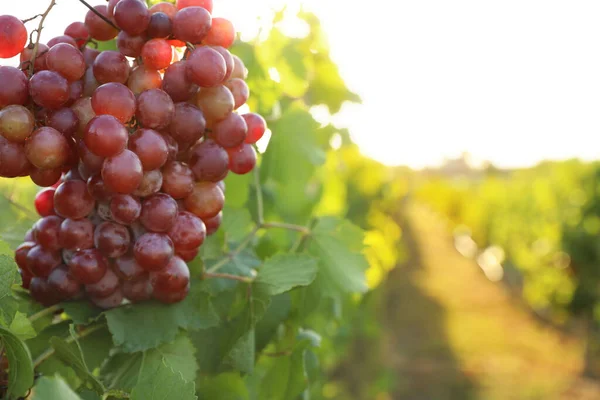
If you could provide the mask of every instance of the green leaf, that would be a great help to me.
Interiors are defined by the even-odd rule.
[[[274,360],[266,375],[262,380],[259,399],[281,400],[295,399],[305,390],[308,385],[307,375],[305,369],[304,355],[309,342],[300,342],[289,357],[279,357]]]
[[[244,381],[238,373],[223,373],[216,376],[201,376],[198,381],[198,394],[200,400],[250,400],[249,394]]]
[[[255,357],[255,332],[254,328],[252,328],[240,338],[237,341],[225,359],[225,363],[229,364],[236,370],[246,374],[250,374],[254,371]]]
[[[10,325],[10,330],[22,340],[26,340],[35,337],[37,334],[31,323],[25,314],[20,312],[16,312],[15,316]]]
[[[253,275],[253,269],[261,265],[261,261],[251,249],[244,249],[219,269],[219,272],[241,276],[252,277]],[[225,279],[212,279],[205,281],[205,288],[210,294],[215,295],[222,292],[235,289],[240,284],[237,281]],[[206,260],[207,270],[217,262],[218,260]]]
[[[284,293],[273,297],[263,317],[256,325],[255,331],[256,341],[256,351],[259,352],[269,343],[276,332],[279,325],[289,316],[291,308],[291,301],[289,293]]]
[[[236,242],[240,241],[252,231],[253,223],[252,218],[248,209],[244,208],[243,209],[230,207],[226,206],[223,211],[223,221],[221,227],[226,234],[227,240],[231,242]]]
[[[24,342],[11,332],[4,327],[0,327],[0,338],[4,346],[10,367],[9,369],[7,397],[9,398],[22,396],[26,394],[28,390],[33,386],[34,374],[32,359],[28,349]]]
[[[345,220],[340,220],[336,218],[328,217],[320,219],[314,228],[310,238],[309,252],[319,259],[321,281],[325,288],[330,291],[329,295],[340,293],[365,292],[368,288],[366,281],[365,272],[368,267],[368,262],[362,253],[363,247],[363,232],[357,227]]]
[[[5,298],[12,295],[12,291],[11,288],[13,284],[20,284],[20,278],[16,264],[12,258],[12,257],[2,254],[0,254],[0,303]]]
[[[335,114],[340,110],[343,103],[347,101],[352,102],[359,103],[361,100],[359,96],[348,89],[340,75],[338,67],[330,58],[328,54],[319,54],[314,57],[315,74],[306,96],[308,104],[324,104],[328,107],[331,114]]]
[[[196,360],[196,350],[188,337],[184,335],[180,335],[173,343],[169,343],[147,351],[130,354],[122,353],[114,354],[102,367],[101,373],[107,386],[113,389],[130,390],[137,384],[143,360],[146,366],[160,365],[164,362],[176,372],[181,374],[186,381],[191,381],[195,379],[197,373],[198,367]]]
[[[131,396],[131,400],[172,400],[175,393],[178,400],[196,400],[195,389],[195,385],[193,381],[188,382],[183,379],[182,375],[174,371],[164,361],[161,365],[155,366],[148,366],[143,362],[141,375],[139,381],[132,391]]]
[[[256,282],[264,284],[267,290],[270,295],[276,295],[290,290],[298,286],[306,286],[313,282],[317,273],[317,261],[313,258],[307,255],[287,254],[278,254],[266,261],[259,270]]]
[[[13,297],[6,297],[0,301],[0,325],[7,327],[11,325],[16,314],[19,309],[19,304],[17,300]]]
[[[14,255],[14,253],[10,247],[9,244],[2,240],[0,240],[0,255],[4,255],[8,256],[12,258]]]
[[[190,292],[184,301],[171,305],[167,305],[156,302],[149,302],[117,308],[105,313],[109,329],[112,334],[115,345],[120,346],[124,352],[132,352],[148,350],[161,344],[173,341],[181,328],[186,329],[205,329],[218,325],[219,318],[210,301],[209,294],[201,291],[200,284],[197,282],[192,284]]]
[[[36,384],[29,399],[33,400],[82,400],[67,384],[59,375],[54,377],[42,377],[38,379]]]
[[[99,394],[104,394],[104,387],[88,369],[83,357],[81,350],[76,345],[75,347],[71,346],[63,339],[57,337],[53,337],[49,340],[51,345],[55,350],[55,355],[74,370],[81,380],[89,384],[90,388]]]
[[[102,314],[103,310],[93,305],[88,301],[73,301],[71,302],[67,302],[61,303],[61,307],[63,308],[65,313],[72,319],[75,324],[80,325],[86,325],[97,320]]]
[[[226,188],[226,207],[241,208],[245,206],[249,197],[249,190],[251,186],[252,178],[252,174],[245,174],[241,175],[229,173],[224,181]],[[224,217],[227,215],[224,211]]]

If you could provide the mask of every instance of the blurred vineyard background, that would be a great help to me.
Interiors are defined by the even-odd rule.
[[[304,363],[320,365],[318,372],[309,377],[311,399],[442,399],[600,399],[597,381],[600,375],[600,164],[576,161],[549,162],[524,170],[501,170],[491,166],[472,168],[465,159],[453,160],[441,168],[413,171],[408,168],[390,168],[362,156],[359,148],[352,142],[348,131],[322,121],[338,112],[344,102],[359,102],[360,98],[346,87],[332,59],[317,17],[304,11],[292,16],[277,12],[270,28],[249,42],[238,42],[231,51],[243,59],[249,71],[250,109],[266,116],[272,135],[259,167],[268,216],[302,225],[311,214],[347,217],[366,231],[368,292],[360,296],[336,296],[320,304],[327,312],[317,313],[306,328],[323,333],[319,347]],[[28,178],[0,181],[0,238],[14,250],[36,218],[32,200],[38,189]],[[234,400],[251,398],[252,377],[221,373],[204,398]],[[248,194],[235,191],[248,186],[252,176],[229,176],[226,181],[228,193],[224,227],[235,226],[235,208],[245,204]],[[297,18],[310,28],[305,36],[289,37],[278,27],[283,18]],[[270,232],[260,240],[264,252],[268,253],[271,242],[290,240],[285,232]],[[256,377],[274,372],[280,359],[272,358],[259,362]],[[220,397],[219,384],[229,387],[227,397]]]

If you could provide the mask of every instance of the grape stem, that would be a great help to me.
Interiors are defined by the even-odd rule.
[[[56,3],[56,0],[51,0],[49,5],[45,12],[41,14],[41,18],[37,29],[36,30],[37,35],[35,43],[32,51],[29,68],[29,75],[31,76],[34,71],[34,63],[36,59],[39,47],[39,43],[44,22],[49,13]]]
[[[80,2],[84,5],[91,11],[95,14],[105,22],[110,25],[117,30],[120,30],[115,24],[103,15],[97,11],[97,10],[84,0],[77,0]]]
[[[38,14],[34,16],[27,19],[21,21],[24,23],[24,24],[33,20],[39,17],[43,16],[43,14]]]
[[[82,330],[75,335],[67,338],[63,341],[68,344],[72,343],[77,340],[85,337],[101,329],[106,325],[100,323],[99,325],[91,326],[87,328]],[[34,367],[38,367],[55,353],[55,348],[49,348],[34,360]]]
[[[30,322],[33,322],[48,315],[52,315],[62,309],[59,305],[54,305],[47,308],[45,308],[38,312],[33,314],[30,316],[28,318]]]
[[[239,281],[249,283],[253,282],[254,279],[250,277],[240,276],[231,274],[223,273],[217,273],[205,272],[203,276],[206,279],[216,278],[220,278]]]

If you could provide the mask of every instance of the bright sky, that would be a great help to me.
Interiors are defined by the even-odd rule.
[[[444,157],[454,157],[467,150],[477,159],[487,159],[502,167],[531,165],[543,159],[562,159],[572,157],[588,159],[600,158],[600,1],[508,0],[500,2],[473,0],[372,0],[368,2],[351,0],[305,0],[307,7],[319,14],[330,39],[332,54],[349,86],[363,97],[363,104],[347,106],[334,120],[350,128],[353,137],[365,154],[388,164],[418,167],[440,163]],[[215,0],[215,14],[232,19],[243,30],[256,26],[256,15],[268,15],[269,6],[285,3],[297,3],[301,0]],[[60,34],[68,21],[83,20],[86,10],[77,0],[60,0],[47,21],[44,40]],[[26,18],[42,10],[49,3],[44,0],[0,0],[0,13]],[[89,0],[90,4],[101,4],[104,0]]]

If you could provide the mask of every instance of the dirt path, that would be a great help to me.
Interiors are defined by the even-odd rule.
[[[370,302],[379,313],[380,336],[360,338],[354,348],[360,348],[359,354],[349,355],[355,364],[362,359],[364,367],[360,375],[350,373],[352,399],[398,400],[529,400],[538,399],[551,400],[600,399],[600,392],[596,384],[584,383],[578,378],[583,367],[584,344],[580,339],[568,336],[542,324],[514,302],[500,284],[490,282],[475,263],[461,256],[454,248],[447,230],[436,217],[423,208],[412,206],[409,210],[405,228],[405,238],[410,250],[409,260],[392,271],[384,286],[377,290]],[[383,380],[387,385],[366,389],[356,381]]]

